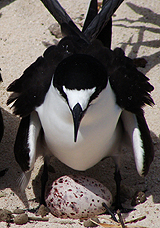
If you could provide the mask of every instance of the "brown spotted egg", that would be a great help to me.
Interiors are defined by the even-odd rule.
[[[109,208],[112,203],[112,196],[109,190],[102,184],[96,180],[92,178],[88,177],[72,175],[68,176],[63,176],[58,179],[54,181],[50,189],[46,195],[46,203],[52,214],[58,217],[63,218],[76,218],[74,219],[83,218],[89,218],[94,216],[105,212],[105,208],[102,205],[103,201]]]

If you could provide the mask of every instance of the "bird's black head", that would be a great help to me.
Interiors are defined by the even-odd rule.
[[[104,66],[95,58],[91,56],[84,54],[74,54],[66,58],[60,62],[55,71],[53,82],[54,87],[57,88],[60,93],[65,99],[71,111],[73,116],[74,126],[74,140],[76,142],[79,125],[81,120],[91,101],[97,97],[101,91],[105,88],[107,84],[108,78],[107,72]]]

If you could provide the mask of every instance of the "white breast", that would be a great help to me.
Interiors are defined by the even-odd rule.
[[[96,99],[92,102],[84,116],[80,124],[77,140],[77,142],[74,142],[74,131],[72,115],[70,110],[65,100],[61,96],[57,90],[53,87],[52,82],[48,92],[46,95],[44,103],[36,109],[38,113],[45,135],[45,139],[48,146],[52,153],[61,161],[70,167],[77,170],[85,170],[91,167],[97,163],[103,158],[110,155],[114,152],[115,147],[118,142],[120,133],[117,124],[120,115],[122,110],[115,102],[115,96],[108,81],[107,89],[104,89]]]

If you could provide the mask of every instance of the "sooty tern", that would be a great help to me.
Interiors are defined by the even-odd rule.
[[[45,145],[53,155],[68,166],[76,170],[86,170],[93,166],[107,156],[111,156],[114,160],[116,164],[115,177],[117,189],[117,193],[116,202],[117,208],[121,208],[120,195],[120,182],[121,178],[119,169],[120,147],[126,132],[130,138],[130,143],[133,148],[136,166],[139,175],[144,176],[148,173],[149,168],[154,156],[152,141],[142,108],[145,104],[150,105],[154,103],[149,93],[154,89],[147,77],[137,70],[130,58],[126,57],[122,49],[118,48],[112,51],[110,48],[111,40],[111,17],[123,0],[112,0],[104,1],[102,9],[98,14],[97,9],[97,1],[92,0],[84,26],[83,31],[80,31],[69,16],[56,0],[41,0],[61,26],[62,32],[64,36],[57,45],[53,45],[46,49],[43,55],[27,68],[21,77],[10,84],[7,90],[13,92],[8,99],[8,105],[13,103],[14,114],[18,115],[22,118],[20,124],[17,135],[14,148],[15,157],[23,171],[22,187],[25,188],[29,180],[31,172],[39,152],[36,147],[38,143]],[[44,159],[44,171],[42,177],[41,203],[45,204],[44,197],[45,185],[48,178],[47,167],[48,150],[44,149],[43,153]]]

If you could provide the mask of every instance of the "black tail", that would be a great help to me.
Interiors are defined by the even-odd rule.
[[[110,17],[110,19],[104,27],[97,37],[97,39],[101,40],[101,41],[105,47],[111,48],[112,31],[112,17]],[[84,32],[89,25],[98,13],[98,5],[97,0],[91,0],[87,15],[84,23],[82,32]],[[107,0],[103,0],[103,5],[102,5],[104,8],[104,4],[105,6]]]
[[[53,16],[61,26],[62,30],[62,33],[65,35],[70,35],[70,32],[73,35],[77,35],[84,40],[88,42],[89,42],[82,32],[79,29],[75,24],[73,21],[63,8],[59,3],[57,0],[41,0],[42,2],[48,10]]]
[[[87,15],[83,26],[82,32],[84,32],[89,25],[98,13],[98,7],[97,0],[91,0]]]
[[[89,42],[97,38],[101,40],[105,46],[110,48],[111,42],[112,26],[112,22],[111,18],[114,13],[123,1],[124,0],[104,0],[102,9],[98,14],[97,5],[97,0],[91,0],[90,6],[88,12],[83,28],[82,32],[79,29],[72,20],[66,12],[58,2],[57,0],[41,0],[45,6],[58,22],[61,26],[62,28],[62,32],[67,35],[70,34],[78,35],[81,38],[87,42]]]
[[[105,28],[107,24],[110,20],[112,16],[117,9],[123,1],[124,0],[104,0],[102,9],[94,18],[85,30],[84,33],[87,38],[91,41],[97,38],[100,33],[105,31],[106,28]],[[110,25],[109,26],[110,28]],[[108,28],[107,29],[108,31]]]

